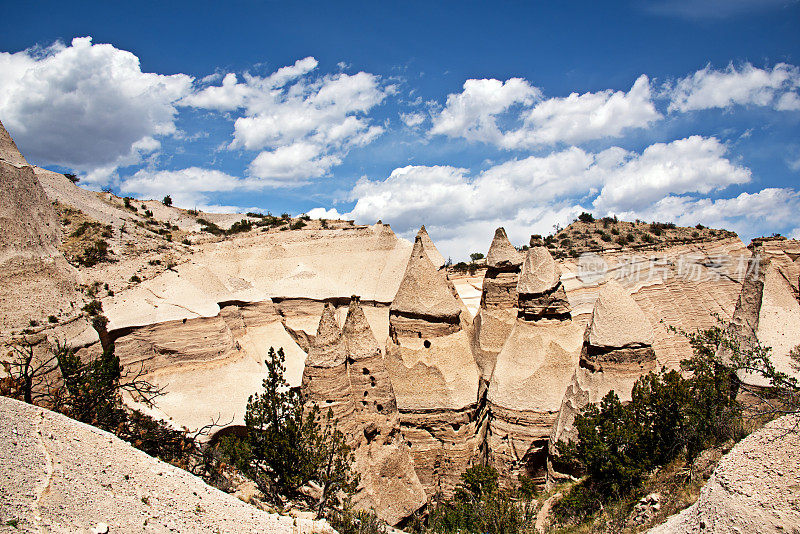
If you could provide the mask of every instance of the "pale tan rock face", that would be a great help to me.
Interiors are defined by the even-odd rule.
[[[351,393],[357,414],[397,414],[397,409],[395,395],[381,350],[357,298],[354,298],[349,306],[343,329],[343,335],[348,357],[348,371]]]
[[[480,308],[473,322],[473,335],[471,340],[473,353],[483,379],[487,384],[492,375],[498,355],[516,323],[517,317],[517,308],[492,308],[488,309]]]
[[[244,305],[226,306],[217,316],[173,321],[136,328],[116,340],[116,353],[124,366],[137,369],[142,365],[149,371],[147,379],[166,388],[166,394],[158,399],[158,406],[152,415],[171,422],[177,427],[198,428],[218,418],[220,423],[242,424],[248,397],[261,390],[266,371],[265,361],[270,347],[284,349],[286,371],[284,375],[291,386],[300,386],[306,355],[294,342],[284,328],[273,304],[268,302]],[[146,411],[143,406],[135,406]]]
[[[334,314],[333,306],[327,304],[324,308],[314,342],[310,348],[303,373],[302,390],[307,400],[316,404],[324,415],[330,410],[336,420],[347,421],[355,411],[355,404],[351,391],[347,365],[347,348]]]
[[[796,431],[798,423],[797,416],[785,416],[769,423],[740,442],[720,461],[711,477],[701,491],[698,501],[693,505],[668,519],[665,523],[650,530],[650,534],[693,533],[707,533],[720,534],[754,532],[773,533],[794,532],[800,530],[800,503],[797,490],[800,479],[800,434]]]
[[[800,244],[797,240],[768,239],[755,241],[751,246],[754,252],[748,267],[748,274],[744,281],[731,322],[727,328],[729,335],[740,342],[743,349],[758,346],[771,347],[770,358],[776,369],[791,376],[800,377],[800,373],[794,366],[789,352],[800,344],[800,330],[797,326],[800,319],[800,307],[798,283]],[[770,383],[760,374],[740,371],[738,376],[746,386],[767,387]],[[724,360],[730,357],[730,349],[722,347],[717,355]]]
[[[617,282],[610,280],[601,288],[593,311],[591,323],[588,332],[588,343],[595,347],[624,347],[652,345],[654,340],[652,327],[641,309],[626,290]]]
[[[29,165],[23,156],[20,152],[12,138],[1,122],[0,123],[0,161],[17,167],[24,167]]]
[[[516,318],[519,300],[517,289],[523,255],[515,249],[506,236],[505,230],[501,227],[496,230],[487,257],[487,270],[483,280],[479,312],[473,321],[473,336],[471,341],[476,359],[480,368],[482,381],[488,384],[498,354],[510,332]]]
[[[4,397],[0,397],[0,466],[0,515],[6,520],[16,519],[21,532],[88,532],[99,523],[107,524],[110,532],[140,533],[169,531],[206,533],[221,532],[261,533],[334,532],[324,521],[314,521],[270,514],[210,486],[186,471],[160,461],[134,448],[111,434],[53,412]]]
[[[527,250],[518,282],[517,287],[518,294],[539,294],[551,291],[556,288],[560,281],[561,270],[548,250],[542,246],[535,246]]]
[[[681,361],[693,353],[686,338],[679,333],[668,331],[670,325],[688,332],[718,325],[715,314],[726,320],[731,317],[742,287],[741,282],[746,271],[750,252],[739,239],[734,237],[689,244],[677,244],[651,251],[609,252],[597,256],[597,261],[602,267],[601,276],[587,276],[579,261],[561,260],[562,278],[571,307],[572,318],[588,326],[598,293],[606,279],[614,279],[626,288],[648,319],[654,331],[654,348],[659,366],[677,370]]]
[[[461,308],[453,294],[434,265],[427,256],[421,239],[418,235],[415,241],[406,270],[397,292],[390,308],[390,314],[395,314],[413,318],[455,319],[461,314]]]
[[[561,406],[564,393],[577,366],[583,339],[583,329],[571,321],[528,321],[519,318],[498,356],[487,394],[487,404],[490,414],[487,446],[490,461],[507,481],[513,483],[521,473],[531,476],[540,483],[545,482],[548,438]]]
[[[357,297],[352,297],[343,328],[340,332],[332,305],[326,305],[321,316],[318,330],[310,348],[303,376],[302,390],[308,401],[314,402],[324,411],[330,408],[334,417],[347,437],[355,452],[354,468],[361,476],[360,486],[354,500],[355,504],[366,509],[374,509],[379,516],[393,525],[410,516],[425,503],[425,493],[414,468],[413,459],[401,431],[394,391],[382,354]]]
[[[5,155],[9,158],[0,160],[0,226],[2,230],[0,234],[0,332],[7,334],[13,329],[19,329],[29,326],[29,321],[46,322],[49,315],[71,316],[79,311],[80,298],[77,292],[77,273],[66,261],[58,248],[60,241],[60,227],[56,214],[34,174],[31,167],[25,166],[25,161],[8,152],[9,146],[5,146]],[[18,167],[8,161],[23,165]]]
[[[437,491],[451,492],[460,474],[474,457],[478,440],[475,436],[475,413],[478,397],[478,370],[470,348],[468,327],[465,317],[468,313],[444,277],[436,271],[425,254],[422,242],[417,238],[404,279],[390,310],[390,336],[387,342],[385,360],[397,402],[403,434],[409,443],[416,471],[429,497]],[[411,300],[407,294],[410,290],[418,292],[419,296]],[[456,432],[451,425],[452,420],[458,420]],[[420,297],[427,302],[423,305],[419,304]]]
[[[439,269],[446,263],[446,261],[433,242],[428,233],[424,225],[423,225],[418,232],[417,237],[419,237],[426,253],[433,266]]]
[[[486,258],[487,266],[492,268],[515,267],[519,267],[523,260],[523,254],[516,250],[516,248],[511,244],[503,227],[499,227],[496,231],[488,252]]]

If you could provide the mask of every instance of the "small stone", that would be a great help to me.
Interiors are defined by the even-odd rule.
[[[109,532],[109,528],[107,524],[100,522],[102,523],[97,523],[91,530],[91,534],[108,534]]]

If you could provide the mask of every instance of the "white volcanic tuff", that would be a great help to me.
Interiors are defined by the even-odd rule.
[[[314,402],[324,411],[330,409],[355,452],[355,469],[362,475],[358,493],[354,496],[354,503],[366,509],[373,509],[385,520],[393,525],[410,516],[425,503],[425,493],[415,471],[409,450],[400,433],[397,407],[392,387],[381,352],[357,297],[352,297],[343,328],[340,332],[331,304],[326,305],[321,316],[317,333],[311,345],[303,375],[302,389],[308,400]]]
[[[561,272],[559,267],[548,250],[542,246],[535,246],[528,249],[526,253],[521,272],[517,285],[517,290],[518,294],[540,294],[554,289],[559,284]]]
[[[0,166],[0,225],[0,310],[0,329],[6,332],[11,329],[28,327],[31,320],[42,321],[50,315],[73,314],[78,311],[76,305],[81,300],[76,290],[78,276],[59,251],[60,239],[60,225],[55,212],[31,168],[27,166],[19,167],[2,160]]]
[[[771,348],[770,357],[776,369],[791,376],[800,377],[800,373],[789,355],[790,351],[800,345],[800,331],[797,327],[800,317],[800,291],[798,287],[800,272],[800,242],[793,240],[769,240],[753,246],[755,256],[751,259],[750,274],[743,285],[734,316],[734,321],[740,323],[739,331],[745,345],[756,342],[761,346]],[[739,377],[747,384],[764,387],[769,385],[768,381],[760,375],[739,371]]]
[[[533,321],[517,320],[508,338],[498,356],[490,382],[487,399],[493,404],[516,410],[528,410],[554,413],[559,410],[564,392],[577,365],[583,339],[583,328],[571,321]]]
[[[418,235],[416,239],[402,280],[390,307],[390,313],[396,312],[413,316],[438,317],[458,317],[464,304],[460,304],[445,280],[430,260],[424,247],[422,237]]]
[[[105,300],[104,305],[112,329],[149,324],[169,320],[215,315],[219,310],[218,303],[229,301],[259,302],[274,297],[301,297],[320,300],[332,297],[347,297],[356,294],[367,300],[389,303],[396,294],[411,246],[406,241],[396,237],[388,226],[381,225],[351,230],[312,230],[249,235],[214,243],[198,245],[191,259],[158,276]]]
[[[424,248],[427,255],[432,264],[439,270],[447,262],[438,250],[430,237],[424,225],[423,225],[418,232],[417,236],[420,237]]]
[[[283,348],[285,354],[286,380],[293,387],[301,384],[306,355],[288,334],[280,321],[281,317],[270,302],[238,306],[226,306],[217,316],[171,321],[138,328],[116,340],[116,352],[123,365],[137,368],[142,360],[148,373],[147,378],[157,385],[166,387],[165,395],[159,398],[153,415],[172,422],[176,427],[199,428],[218,418],[221,423],[242,424],[248,397],[262,389],[262,381],[267,372],[264,364],[270,347]]]
[[[647,317],[655,333],[654,348],[659,364],[676,370],[681,360],[691,355],[692,351],[687,339],[679,333],[669,331],[667,326],[674,326],[688,332],[717,325],[714,313],[725,319],[731,316],[741,289],[741,281],[745,273],[750,253],[738,237],[696,243],[671,245],[659,250],[625,251],[604,253],[599,257],[601,265],[606,265],[600,277],[590,276],[575,262],[568,259],[560,261],[563,283],[571,306],[573,319],[588,326],[603,279],[614,279],[626,288]],[[723,269],[714,268],[721,258]]]
[[[479,373],[469,345],[469,328],[466,322],[467,312],[448,280],[436,269],[426,254],[422,239],[417,237],[405,275],[390,309],[390,336],[387,340],[385,362],[396,398],[403,434],[409,443],[416,472],[429,497],[440,491],[450,494],[458,480],[458,474],[466,469],[474,457],[478,443],[475,428],[474,411],[477,405]]]
[[[736,444],[732,450],[724,456],[703,488],[696,503],[649,531],[650,534],[695,533],[725,534],[739,532],[757,532],[770,533],[797,532],[800,528],[800,502],[797,497],[797,489],[800,482],[800,435],[797,431],[798,416],[788,415],[771,422]]]
[[[1,122],[0,123],[0,161],[18,167],[28,166],[27,162],[17,147],[10,135]]]
[[[593,310],[591,323],[588,330],[587,337],[588,343],[595,347],[619,347],[652,345],[654,341],[652,326],[643,312],[624,287],[613,280],[609,280],[600,290]]]

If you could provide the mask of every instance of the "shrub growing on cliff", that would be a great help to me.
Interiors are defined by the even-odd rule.
[[[247,445],[252,456],[240,464],[256,481],[262,491],[276,498],[280,494],[291,494],[299,487],[313,480],[319,483],[322,489],[322,496],[318,503],[318,513],[322,515],[329,504],[337,504],[340,493],[348,494],[354,492],[358,483],[358,477],[350,468],[354,458],[344,436],[332,421],[331,411],[323,419],[316,405],[306,406],[298,388],[290,388],[284,378],[284,354],[282,348],[277,351],[270,347],[266,361],[267,375],[263,382],[263,392],[249,397],[245,418],[247,430]]]

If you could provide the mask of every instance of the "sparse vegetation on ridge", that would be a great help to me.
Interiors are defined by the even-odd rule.
[[[679,227],[672,223],[666,223],[637,221],[631,222],[621,221],[614,217],[595,218],[592,214],[584,212],[571,224],[565,228],[556,227],[554,233],[544,238],[545,245],[556,258],[577,257],[582,253],[627,248],[650,248],[697,241],[718,239],[737,236],[734,232],[711,229],[701,225],[693,227]]]

